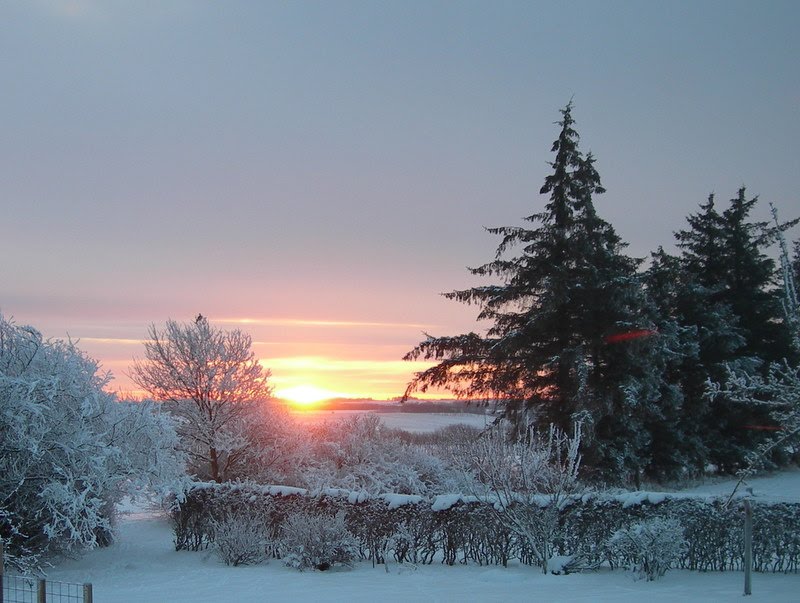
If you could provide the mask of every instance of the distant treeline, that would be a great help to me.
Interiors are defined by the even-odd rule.
[[[371,399],[355,399],[337,398],[316,403],[313,409],[321,411],[369,411],[411,413],[459,413],[483,414],[487,413],[487,407],[481,402],[470,403],[458,400],[422,400],[412,399],[402,403],[395,400],[382,401]]]

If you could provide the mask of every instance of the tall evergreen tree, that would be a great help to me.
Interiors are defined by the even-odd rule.
[[[725,224],[722,216],[715,207],[715,197],[712,193],[708,198],[706,203],[700,205],[700,212],[688,216],[689,229],[676,232],[677,245],[682,251],[681,259],[682,265],[697,285],[706,289],[710,298],[718,298],[722,288],[720,281],[720,275],[724,273],[724,260],[726,248],[725,231]]]
[[[752,427],[763,424],[765,416],[756,408],[731,399],[722,393],[708,399],[708,382],[721,383],[725,381],[728,369],[752,373],[791,352],[791,339],[782,319],[780,302],[774,285],[775,263],[762,252],[771,239],[770,230],[764,222],[751,222],[747,219],[758,198],[747,199],[743,187],[721,214],[716,210],[713,194],[700,207],[701,211],[688,217],[689,228],[675,233],[680,250],[681,286],[675,297],[675,317],[681,325],[695,329],[698,348],[697,363],[685,368],[681,383],[687,406],[695,411],[684,415],[684,429],[689,430],[691,421],[697,421],[708,449],[708,460],[724,470],[732,470],[742,465],[748,452],[756,446],[762,435]]]
[[[470,271],[476,275],[501,278],[501,283],[448,293],[445,297],[480,307],[478,319],[492,323],[485,335],[471,333],[448,337],[429,337],[405,356],[410,360],[420,358],[438,360],[438,364],[414,376],[405,395],[432,387],[446,387],[458,397],[500,400],[507,418],[523,433],[530,424],[554,424],[567,431],[578,417],[588,419],[589,437],[584,448],[585,465],[617,479],[637,479],[650,463],[648,421],[658,420],[663,383],[659,373],[659,347],[637,272],[639,262],[621,253],[625,245],[610,225],[599,217],[594,206],[594,197],[604,192],[592,156],[580,153],[570,103],[562,112],[559,135],[552,147],[555,157],[540,193],[550,195],[543,211],[524,218],[536,227],[495,227],[488,231],[502,237],[495,260]],[[518,255],[508,257],[512,248],[518,249]]]
[[[771,213],[773,217],[774,229],[780,250],[779,263],[780,267],[779,271],[780,277],[779,281],[782,287],[781,301],[786,322],[793,344],[795,354],[800,353],[800,299],[797,288],[798,284],[796,269],[800,263],[800,257],[795,257],[795,264],[790,257],[787,243],[784,231],[797,224],[799,220],[795,220],[785,224],[781,224],[776,207],[770,202]],[[796,249],[800,249],[799,242],[795,242]]]
[[[687,274],[678,258],[667,253],[660,247],[652,256],[652,261],[645,275],[648,295],[657,310],[656,324],[664,342],[668,347],[663,378],[675,391],[670,424],[654,431],[654,468],[658,469],[655,478],[674,478],[686,472],[701,474],[708,461],[705,427],[710,411],[708,399],[705,395],[707,376],[701,365],[701,343],[697,322],[697,310],[703,308],[705,289],[687,284]],[[667,334],[673,335],[667,340]]]
[[[793,257],[791,263],[791,269],[794,283],[800,288],[800,240],[793,242]]]
[[[723,214],[727,247],[727,253],[723,256],[725,265],[721,280],[724,286],[723,297],[737,317],[746,343],[740,352],[740,356],[756,358],[763,363],[777,361],[791,354],[791,336],[784,323],[781,300],[782,290],[776,286],[776,268],[774,260],[766,255],[763,250],[772,242],[775,232],[767,222],[749,222],[748,217],[759,198],[746,199],[746,190],[743,186]]]

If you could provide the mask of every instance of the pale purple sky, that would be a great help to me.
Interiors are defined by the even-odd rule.
[[[266,2],[13,0],[0,3],[0,311],[51,336],[81,338],[83,347],[121,378],[152,321],[189,320],[200,311],[222,326],[244,328],[259,342],[256,348],[281,388],[310,383],[349,395],[397,395],[413,369],[396,361],[421,338],[421,330],[448,335],[474,328],[474,310],[440,298],[437,293],[473,284],[464,267],[491,260],[497,241],[481,227],[514,224],[544,206],[538,191],[546,174],[559,111],[571,97],[584,151],[592,150],[607,192],[596,204],[638,257],[673,241],[672,234],[712,191],[724,202],[743,184],[765,202],[774,201],[786,218],[799,215],[800,131],[800,4],[796,2]]]

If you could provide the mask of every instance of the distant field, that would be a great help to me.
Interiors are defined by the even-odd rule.
[[[359,414],[367,414],[378,416],[387,427],[417,433],[428,433],[447,426],[457,424],[465,424],[482,428],[492,421],[493,417],[482,414],[468,413],[455,413],[389,412],[358,410],[315,410],[311,411],[293,411],[293,415],[298,421],[312,423],[323,421],[333,421]]]

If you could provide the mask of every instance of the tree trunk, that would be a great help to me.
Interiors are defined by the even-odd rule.
[[[218,483],[222,483],[221,477],[219,471],[219,460],[217,451],[215,447],[210,447],[210,454],[211,474],[212,480]]]

